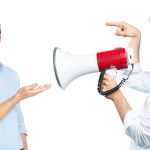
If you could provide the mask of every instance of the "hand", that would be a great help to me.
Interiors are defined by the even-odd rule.
[[[106,25],[109,26],[113,26],[117,27],[117,29],[115,33],[115,35],[119,36],[130,37],[140,37],[141,35],[140,31],[135,27],[125,22],[107,22]]]
[[[139,63],[140,61],[140,57],[139,53],[140,47],[141,36],[141,32],[135,27],[125,22],[107,22],[106,25],[109,26],[113,26],[117,27],[117,29],[115,33],[115,35],[120,36],[128,37],[132,37],[130,41],[128,46],[129,48],[133,48],[134,52],[134,63]]]
[[[35,83],[27,86],[22,87],[20,90],[19,90],[15,96],[18,100],[19,101],[20,101],[27,98],[34,96],[47,90],[52,86],[48,84],[46,84],[42,86],[40,86],[36,83]]]
[[[117,82],[112,78],[114,77],[109,76],[111,75],[105,74],[103,78],[103,79],[101,87],[102,91],[107,91],[115,87],[116,85],[117,87]],[[108,95],[106,95],[106,98],[111,99],[112,101],[113,97],[113,96],[115,92],[112,93]]]

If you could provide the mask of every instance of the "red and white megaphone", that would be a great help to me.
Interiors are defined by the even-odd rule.
[[[133,49],[130,48],[126,50],[125,48],[117,48],[112,50],[101,52],[95,53],[97,54],[83,55],[72,55],[68,53],[63,52],[62,50],[56,47],[55,49],[54,47],[53,58],[53,63],[55,75],[59,86],[63,89],[65,89],[71,81],[83,75],[96,72],[103,72],[103,76],[104,74],[104,72],[109,69],[114,68],[118,70],[128,68],[128,64],[129,65],[134,63],[134,56]],[[99,94],[105,95],[109,93],[105,92],[104,94],[103,92]],[[102,75],[101,78],[103,77]]]

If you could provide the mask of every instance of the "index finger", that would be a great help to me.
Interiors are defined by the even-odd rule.
[[[106,22],[106,25],[109,26],[122,27],[123,26],[122,22]]]

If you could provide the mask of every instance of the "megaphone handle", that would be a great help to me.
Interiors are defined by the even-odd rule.
[[[121,87],[120,84],[113,88],[107,91],[102,91],[101,86],[105,72],[106,71],[102,71],[99,78],[98,85],[97,89],[100,94],[103,95],[107,95],[112,93],[116,91]]]

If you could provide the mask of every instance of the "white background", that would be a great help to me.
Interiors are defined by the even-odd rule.
[[[28,142],[30,150],[112,150],[128,150],[130,140],[124,133],[124,129],[114,105],[112,102],[99,95],[96,89],[99,73],[90,74],[79,78],[74,81],[63,92],[57,85],[54,74],[52,61],[53,50],[55,46],[60,47],[63,51],[68,51],[73,54],[88,54],[111,49],[120,46],[127,46],[128,39],[114,36],[115,28],[105,26],[105,21],[125,21],[135,26],[140,29],[142,33],[141,52],[141,64],[145,70],[150,70],[149,57],[149,53],[150,47],[149,43],[150,35],[150,16],[148,0],[91,0],[15,0],[0,0],[0,21],[2,28],[2,40],[0,48],[0,60],[17,71],[20,77],[21,82],[21,86],[27,85],[36,82],[40,84],[51,83],[53,88],[35,97],[21,102],[22,107],[28,132]],[[130,89],[124,86],[122,89],[132,107],[138,109],[142,104],[146,96],[144,93],[138,92]]]

